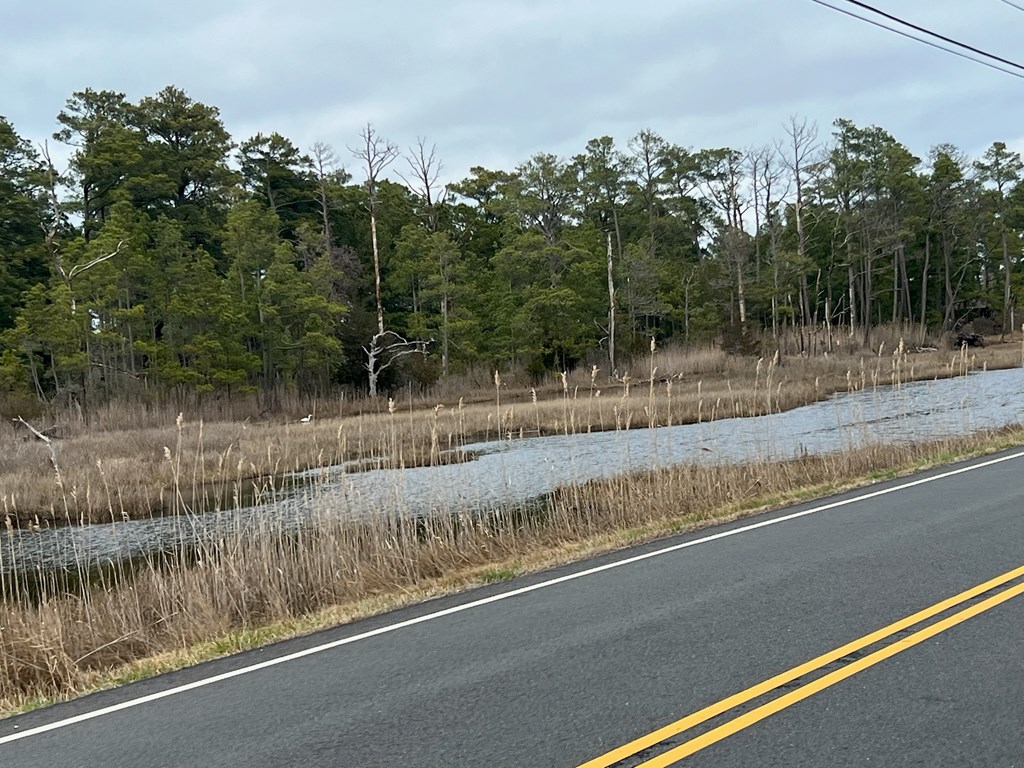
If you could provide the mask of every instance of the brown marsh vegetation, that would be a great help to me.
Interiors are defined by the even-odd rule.
[[[996,434],[911,446],[873,446],[845,453],[776,463],[758,462],[732,467],[681,466],[563,488],[539,505],[511,507],[473,518],[455,513],[424,520],[389,518],[357,522],[324,519],[297,532],[268,525],[256,531],[229,533],[191,553],[181,552],[131,568],[116,568],[90,583],[85,575],[75,590],[43,574],[33,599],[12,597],[0,606],[0,712],[68,696],[280,638],[394,605],[394,595],[415,599],[671,533],[686,530],[860,482],[871,473],[926,466],[959,456],[1020,443],[1024,432],[1016,428]]]
[[[17,571],[17,563],[0,563],[0,712],[68,696],[393,606],[398,602],[487,581],[856,484],[871,474],[904,470],[1020,443],[1024,433],[1018,429],[915,446],[867,446],[839,454],[727,467],[681,466],[565,486],[544,499],[471,516],[456,508],[425,520],[388,516],[355,522],[324,514],[300,528],[261,521],[255,530],[229,527],[197,547],[98,570],[84,562],[74,574]],[[687,354],[655,351],[637,378],[611,382],[599,372],[560,376],[540,389],[501,374],[489,382],[487,402],[481,390],[440,407],[425,396],[373,410],[368,403],[321,403],[313,420],[239,421],[147,425],[139,414],[121,414],[136,425],[73,429],[55,446],[59,475],[51,468],[47,446],[9,431],[0,469],[0,489],[12,538],[15,514],[31,524],[113,520],[166,507],[185,517],[205,511],[191,501],[207,498],[194,489],[218,482],[237,500],[242,485],[269,484],[284,470],[327,467],[342,459],[362,458],[400,467],[437,461],[442,452],[477,439],[679,423],[777,411],[824,397],[829,393],[1021,364],[1021,346],[1008,344],[972,351],[886,352],[786,360],[734,358],[713,350]]]
[[[57,415],[37,417],[36,427],[59,426],[53,447],[59,473],[54,473],[49,448],[10,420],[0,424],[0,514],[17,527],[102,522],[157,514],[209,511],[279,482],[283,474],[354,461],[362,468],[419,466],[460,459],[459,449],[475,441],[688,423],[787,410],[839,392],[1021,365],[1021,345],[1008,343],[979,349],[911,352],[898,339],[881,342],[875,353],[842,352],[811,357],[761,358],[730,355],[718,350],[658,350],[616,380],[595,368],[554,376],[539,384],[509,373],[467,376],[460,396],[441,392],[388,398],[287,403],[280,415],[219,418],[184,412],[180,426],[172,408],[145,409],[126,405],[107,405],[85,424]],[[177,462],[167,459],[172,448]]]

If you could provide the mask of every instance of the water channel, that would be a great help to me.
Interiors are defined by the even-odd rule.
[[[699,424],[505,440],[467,445],[464,449],[477,458],[461,463],[400,470],[382,469],[359,472],[322,470],[294,477],[294,488],[261,505],[206,514],[0,534],[0,568],[21,567],[50,569],[131,557],[253,525],[281,523],[294,526],[312,518],[471,512],[540,497],[560,486],[636,471],[685,463],[714,464],[786,459],[805,454],[821,454],[881,443],[903,443],[970,434],[981,430],[1024,423],[1024,369],[1009,369],[946,379],[842,393],[818,403],[762,417],[721,419]]]

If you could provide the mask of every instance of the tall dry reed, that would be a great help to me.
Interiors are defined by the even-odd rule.
[[[54,448],[60,473],[54,477],[47,448],[4,423],[0,436],[11,449],[0,453],[0,493],[10,557],[18,558],[17,541],[35,527],[93,521],[116,527],[136,515],[170,514],[182,530],[207,524],[212,511],[253,505],[255,515],[227,517],[200,543],[174,546],[157,556],[104,564],[82,559],[67,573],[0,562],[0,706],[10,707],[35,697],[65,696],[85,689],[124,664],[373,596],[442,584],[489,565],[526,560],[557,548],[606,538],[616,530],[680,529],[784,497],[805,486],[832,487],[853,481],[868,471],[929,461],[992,444],[990,438],[963,439],[922,446],[864,446],[841,454],[779,463],[756,461],[733,467],[684,466],[585,483],[570,483],[542,501],[479,513],[457,508],[439,509],[428,519],[389,513],[354,521],[325,508],[325,496],[341,461],[355,462],[354,470],[378,467],[400,468],[465,460],[467,447],[476,439],[512,440],[530,435],[633,428],[772,413],[840,391],[895,385],[914,379],[956,376],[981,368],[1016,365],[1018,349],[916,352],[900,340],[865,354],[792,359],[778,353],[740,360],[709,349],[694,355],[659,349],[653,341],[643,365],[612,380],[594,364],[585,376],[562,371],[550,387],[518,389],[502,373],[492,372],[488,402],[451,401],[429,407],[391,397],[376,411],[352,414],[348,403],[320,404],[312,421],[190,422],[178,414],[172,429],[148,427],[71,434]],[[262,514],[278,500],[288,483],[303,483],[301,492],[316,515],[290,521]],[[1007,432],[998,441],[1020,440],[1020,432]]]
[[[5,601],[0,608],[0,708],[10,708],[34,699],[68,696],[88,688],[129,663],[206,643],[365,598],[448,583],[485,566],[521,562],[583,542],[607,540],[611,532],[629,530],[679,530],[786,498],[803,487],[837,487],[862,477],[869,471],[934,461],[992,444],[992,437],[944,441],[922,446],[869,446],[839,454],[779,462],[757,461],[730,467],[681,466],[566,486],[544,499],[480,513],[445,508],[424,519],[387,513],[369,519],[347,520],[325,511],[310,519],[290,521],[258,514],[251,518],[232,517],[199,544],[173,547],[157,556],[110,564],[81,562],[72,574],[29,569],[4,576]],[[166,451],[183,528],[197,522],[185,499],[201,463],[186,447],[186,423],[176,423],[178,438]],[[304,492],[313,507],[326,486],[329,468],[323,465]],[[256,493],[257,512],[279,498],[272,483]],[[1022,432],[1008,430],[995,439],[1001,444],[1021,440]],[[433,412],[430,427],[439,446],[441,410]],[[397,441],[397,411],[388,415],[395,427],[390,439]],[[235,500],[241,502],[239,487],[245,480],[234,483]],[[572,402],[567,384],[563,396]],[[776,391],[765,383],[762,392]]]
[[[626,372],[611,381],[596,363],[586,372],[560,372],[548,386],[518,386],[499,372],[492,371],[489,400],[479,403],[466,396],[427,405],[388,397],[374,409],[354,413],[351,399],[316,403],[314,419],[304,424],[295,416],[236,421],[209,421],[193,416],[175,436],[191,463],[181,471],[188,482],[177,482],[162,451],[168,443],[166,426],[119,429],[74,429],[53,444],[62,472],[62,485],[52,482],[49,448],[10,422],[0,422],[0,508],[16,527],[74,524],[170,513],[185,507],[201,513],[228,503],[227,492],[235,484],[278,482],[283,474],[350,461],[361,467],[407,467],[462,460],[458,450],[474,441],[687,423],[781,411],[821,399],[835,392],[901,384],[911,380],[956,376],[979,369],[1017,366],[1022,355],[1015,345],[918,353],[899,340],[891,348],[883,342],[869,355],[790,358],[775,353],[758,358],[737,358],[712,349],[689,351],[652,349],[636,376]]]

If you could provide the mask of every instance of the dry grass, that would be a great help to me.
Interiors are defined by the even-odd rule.
[[[230,525],[198,549],[171,552],[149,560],[95,570],[95,563],[81,563],[71,576],[28,571],[14,577],[0,569],[0,591],[8,597],[0,607],[0,710],[73,694],[104,683],[239,648],[396,604],[397,600],[504,578],[522,570],[707,522],[853,482],[872,471],[921,465],[1021,441],[1020,430],[914,447],[881,446],[781,463],[754,462],[738,467],[680,467],[564,487],[544,501],[472,516],[456,508],[424,521],[385,516],[356,522],[325,515],[300,527],[261,521],[255,530]],[[840,391],[964,374],[973,370],[1021,365],[1021,345],[1005,343],[973,353],[886,351],[798,358],[740,358],[713,349],[656,351],[615,382],[593,370],[558,376],[538,388],[504,374],[490,379],[488,401],[454,398],[442,406],[428,400],[384,401],[361,411],[349,401],[320,405],[313,420],[186,422],[147,427],[145,417],[122,414],[119,429],[74,429],[55,443],[59,474],[53,472],[47,447],[4,424],[0,430],[0,497],[12,538],[15,521],[28,526],[105,521],[169,511],[186,517],[225,505],[245,504],[241,490],[254,484],[271,491],[285,471],[327,467],[350,458],[397,468],[446,461],[445,452],[478,440],[692,422],[786,410]],[[315,509],[320,486],[308,487]]]
[[[232,651],[316,626],[317,621],[330,621],[395,604],[395,595],[420,595],[506,577],[523,569],[699,525],[805,495],[845,486],[874,471],[916,467],[1021,442],[1024,432],[1008,429],[997,435],[944,441],[924,446],[874,446],[844,454],[732,467],[677,467],[564,488],[539,505],[511,507],[473,518],[455,513],[425,520],[384,518],[356,523],[325,519],[298,530],[264,524],[256,531],[227,533],[194,552],[179,552],[134,569],[121,566],[91,585],[72,587],[57,579],[43,578],[32,598],[7,600],[0,608],[0,710],[9,711],[25,704],[58,698],[191,660]]]
[[[716,349],[658,351],[615,381],[598,370],[580,371],[533,386],[503,374],[491,384],[488,401],[479,403],[480,392],[441,403],[422,399],[320,402],[313,421],[302,424],[295,415],[279,419],[205,422],[189,419],[177,430],[172,415],[162,427],[142,426],[121,428],[69,427],[65,438],[54,441],[60,472],[60,483],[52,471],[48,447],[8,422],[0,425],[0,510],[16,526],[44,526],[106,521],[181,511],[205,512],[230,503],[234,488],[279,483],[282,474],[359,459],[364,467],[411,467],[452,460],[453,452],[474,441],[688,423],[786,410],[844,391],[959,375],[975,370],[1021,365],[1021,345],[1008,343],[969,351],[941,350],[919,353],[881,348],[872,355],[841,353],[825,356],[760,359],[727,355]],[[120,415],[111,414],[111,424],[143,422],[153,414],[139,414],[126,407]],[[165,458],[169,447],[188,459],[174,464]]]

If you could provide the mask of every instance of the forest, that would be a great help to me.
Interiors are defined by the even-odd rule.
[[[733,351],[766,351],[786,335],[800,347],[808,331],[843,334],[871,347],[873,328],[898,323],[916,344],[935,343],[976,314],[990,315],[995,331],[1011,332],[1019,288],[1024,205],[1021,157],[998,140],[977,158],[948,143],[936,146],[922,159],[882,128],[837,119],[827,132],[794,116],[760,147],[693,149],[647,129],[625,140],[596,137],[571,158],[539,152],[511,169],[472,168],[467,179],[447,183],[440,153],[426,138],[401,149],[370,124],[338,148],[322,142],[303,150],[278,132],[237,140],[228,133],[216,107],[195,101],[178,87],[132,102],[120,93],[88,89],[71,95],[57,116],[53,140],[36,146],[0,116],[0,403],[61,403],[81,409],[118,399],[258,395],[269,409],[288,391],[314,396],[345,389],[375,396],[401,386],[425,387],[475,368],[520,370],[536,378],[586,362],[611,374],[653,343],[716,344]],[[63,169],[50,159],[55,143],[69,159]]]

